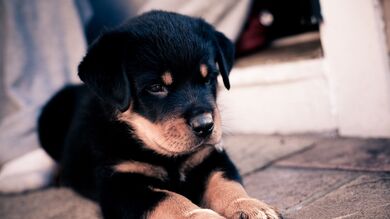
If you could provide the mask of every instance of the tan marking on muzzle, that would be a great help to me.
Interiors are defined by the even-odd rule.
[[[134,161],[124,161],[113,166],[113,168],[116,172],[127,173],[136,173],[155,178],[157,178],[164,181],[168,178],[168,174],[166,170],[163,167],[150,164],[142,162]]]
[[[153,123],[144,117],[138,114],[133,112],[132,113],[130,109],[118,115],[118,119],[125,122],[131,126],[134,130],[133,135],[138,139],[142,141],[146,146],[160,154],[169,156],[173,156],[193,151],[195,148],[194,146],[197,144],[196,139],[183,118],[174,118],[158,123]]]
[[[208,70],[206,65],[205,64],[201,64],[200,67],[200,72],[202,77],[205,78],[206,78],[208,74]]]
[[[221,118],[219,110],[217,106],[216,107],[215,105],[213,114],[214,118],[213,117],[214,127],[212,133],[211,133],[209,141],[205,143],[208,144],[215,145],[220,143],[221,142],[222,134],[221,122]]]
[[[164,84],[168,86],[172,84],[173,82],[173,78],[171,73],[169,72],[165,72],[162,76],[162,80]]]

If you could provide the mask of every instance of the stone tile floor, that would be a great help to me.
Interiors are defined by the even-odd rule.
[[[250,194],[277,207],[282,211],[285,218],[309,219],[336,218],[390,218],[390,139],[335,138],[315,136],[252,136],[239,135],[226,137],[225,141],[227,148],[243,173],[245,186]]]
[[[265,201],[279,208],[286,218],[308,219],[337,218],[390,218],[390,139],[382,139],[339,138],[309,135],[291,136],[231,135],[224,138],[226,148],[242,173],[247,190],[252,196]],[[96,205],[80,197],[68,189],[49,188],[44,190],[30,192],[22,195],[0,196],[0,218],[8,219],[29,218],[99,218],[99,212]]]

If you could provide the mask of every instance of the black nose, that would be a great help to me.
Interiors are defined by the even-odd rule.
[[[200,114],[192,118],[191,119],[189,123],[194,133],[198,136],[202,137],[206,137],[212,133],[214,126],[212,115],[211,113],[202,113],[204,114]]]

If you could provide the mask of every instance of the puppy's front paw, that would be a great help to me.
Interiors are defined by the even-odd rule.
[[[212,210],[208,209],[196,209],[191,211],[186,215],[187,217],[185,218],[192,219],[224,219],[226,218],[222,216]]]
[[[228,207],[225,212],[225,216],[230,219],[282,219],[282,217],[280,213],[272,207],[256,199],[248,198],[239,198],[231,203]]]

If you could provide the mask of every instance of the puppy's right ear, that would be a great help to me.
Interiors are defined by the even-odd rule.
[[[78,74],[81,80],[99,97],[104,101],[112,105],[121,111],[125,111],[129,107],[131,95],[130,92],[130,83],[126,73],[124,64],[125,62],[125,53],[128,46],[128,37],[126,33],[110,32],[103,35],[96,41],[92,45],[89,49],[86,55],[78,67]]]
[[[222,33],[217,31],[215,31],[216,38],[217,42],[217,61],[219,68],[225,87],[229,90],[230,88],[229,74],[233,66],[234,60],[234,54],[235,52],[233,43]]]

